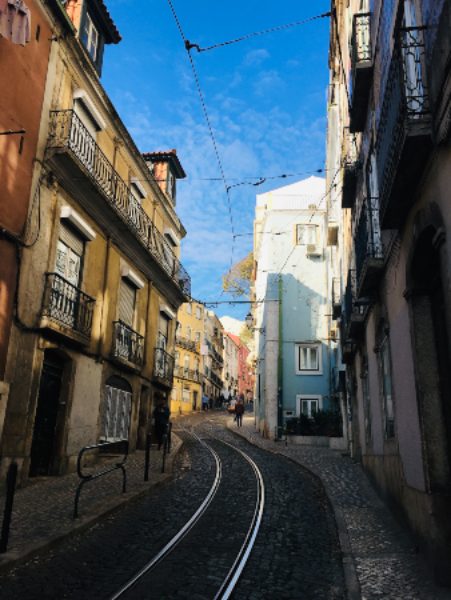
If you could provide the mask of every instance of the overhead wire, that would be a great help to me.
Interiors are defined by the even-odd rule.
[[[189,47],[189,43],[185,35],[180,21],[174,7],[172,0],[167,0],[169,6],[184,44],[191,67],[202,109],[212,143],[226,195],[232,236],[231,254],[230,261],[230,270],[233,265],[233,260],[235,240],[234,236],[235,232],[230,193],[230,188],[227,181],[223,165],[207,108],[196,67]]]
[[[257,36],[260,36],[279,31],[300,26],[316,20],[332,16],[332,12],[327,12],[322,14],[313,16],[302,20],[276,26],[262,30],[249,33],[234,39],[214,44],[204,48],[200,47],[198,44],[192,43],[188,40],[185,40],[185,46],[188,51],[195,49],[200,53],[209,51],[241,42]]]

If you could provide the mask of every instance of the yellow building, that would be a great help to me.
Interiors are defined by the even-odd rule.
[[[104,44],[119,42],[120,36],[102,0],[68,0],[64,6],[58,2],[49,3],[48,18],[56,41],[52,46],[45,93],[29,220],[39,230],[32,246],[22,250],[15,322],[8,353],[5,378],[11,386],[1,438],[2,472],[13,459],[19,463],[22,477],[58,474],[74,469],[80,448],[91,443],[128,439],[130,448],[142,447],[149,427],[154,404],[169,397],[173,379],[175,327],[178,307],[190,297],[190,280],[179,260],[179,242],[186,233],[176,214],[176,180],[186,176],[174,151],[141,154],[117,114],[99,80]]]
[[[202,385],[203,381],[201,347],[205,333],[205,306],[195,300],[182,305],[179,309],[177,317],[176,347],[175,356],[174,381],[171,397],[171,411],[175,414],[184,414],[201,409]]]

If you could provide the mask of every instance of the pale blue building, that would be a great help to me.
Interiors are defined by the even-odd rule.
[[[270,437],[277,436],[287,419],[303,414],[310,417],[319,410],[327,411],[338,408],[333,376],[335,349],[334,332],[331,328],[331,311],[329,287],[328,232],[325,180],[318,177],[310,178],[257,196],[254,243],[254,255],[256,263],[254,318],[257,363],[256,382],[256,417],[258,428]]]

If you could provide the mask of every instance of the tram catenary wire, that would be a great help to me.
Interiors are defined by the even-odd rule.
[[[255,508],[249,529],[237,555],[218,592],[214,595],[214,600],[228,600],[237,584],[251,552],[259,530],[263,514],[265,498],[265,491],[263,477],[257,465],[246,453],[225,441],[218,438],[214,439],[228,446],[242,455],[252,468],[257,482],[257,490]],[[204,500],[196,511],[172,539],[143,567],[124,585],[112,596],[110,600],[116,600],[120,598],[130,590],[174,549],[197,523],[206,511],[213,500],[217,492],[222,479],[222,461],[215,451],[208,443],[193,432],[184,430],[212,453],[216,464],[216,471],[214,480]]]

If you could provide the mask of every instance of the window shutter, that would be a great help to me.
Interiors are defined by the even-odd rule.
[[[59,238],[75,253],[80,257],[83,255],[84,245],[84,240],[71,228],[61,221],[60,224]]]
[[[133,322],[135,303],[136,289],[131,285],[124,279],[121,279],[120,291],[119,308],[119,319],[131,327],[133,326]]]

